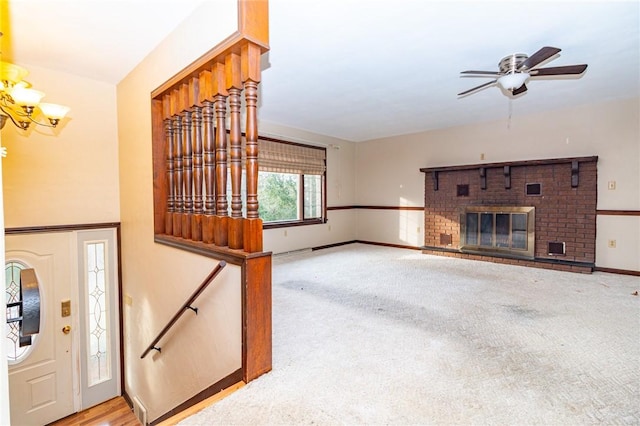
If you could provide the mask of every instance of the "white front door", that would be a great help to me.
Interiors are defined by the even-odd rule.
[[[22,348],[15,344],[16,336],[8,332],[9,384],[12,425],[17,426],[41,426],[120,395],[120,351],[116,231],[114,228],[80,231],[6,235],[5,281],[10,281],[11,268],[34,268],[38,280],[41,303],[40,331],[33,339],[33,345]],[[68,312],[62,307],[66,301],[69,306]]]
[[[42,425],[74,413],[72,357],[72,332],[65,333],[65,327],[72,325],[72,317],[62,317],[61,312],[61,301],[71,300],[72,285],[76,283],[71,266],[71,253],[73,249],[69,232],[46,235],[6,235],[6,265],[12,265],[17,268],[34,268],[39,285],[40,303],[40,330],[33,340],[32,345],[21,348],[12,341],[8,341],[9,373],[9,382],[12,425]]]

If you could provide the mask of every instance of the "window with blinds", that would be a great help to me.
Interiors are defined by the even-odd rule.
[[[265,228],[318,223],[324,223],[326,216],[325,198],[326,158],[326,148],[289,142],[266,137],[258,137],[258,162],[259,166],[258,189],[259,215],[263,221]]]

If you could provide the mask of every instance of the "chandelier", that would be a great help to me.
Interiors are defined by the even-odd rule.
[[[16,126],[23,130],[28,129],[31,123],[41,126],[50,127],[56,127],[61,119],[67,114],[69,108],[62,105],[40,102],[45,93],[31,88],[31,84],[24,80],[28,73],[27,69],[11,63],[0,61],[0,130],[9,119]]]

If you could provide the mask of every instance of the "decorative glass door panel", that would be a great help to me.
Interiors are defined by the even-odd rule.
[[[80,305],[80,329],[82,345],[80,349],[81,391],[82,395],[81,408],[85,409],[120,394],[119,360],[118,293],[115,249],[116,245],[115,230],[111,229],[79,231],[77,235],[77,248],[79,256],[79,264],[78,273]]]
[[[88,386],[95,385],[111,378],[111,371],[110,352],[108,348],[111,332],[108,319],[109,313],[105,265],[106,261],[105,254],[106,241],[85,243],[86,271],[86,278],[85,282],[87,299],[86,303],[88,308],[86,313],[87,329],[86,341],[89,343],[86,355],[87,359]]]

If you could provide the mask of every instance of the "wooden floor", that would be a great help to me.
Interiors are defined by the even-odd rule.
[[[110,400],[81,412],[74,414],[50,424],[49,426],[73,426],[77,425],[108,426],[140,426],[141,424],[135,416],[132,410],[125,401],[123,397],[117,397]]]
[[[76,426],[80,425],[87,426],[141,426],[141,424],[135,416],[132,410],[123,397],[117,397],[84,411],[69,416],[52,423],[46,426]],[[158,426],[172,426],[203,409],[219,401],[244,386],[244,382],[239,382],[222,391],[160,423]]]

